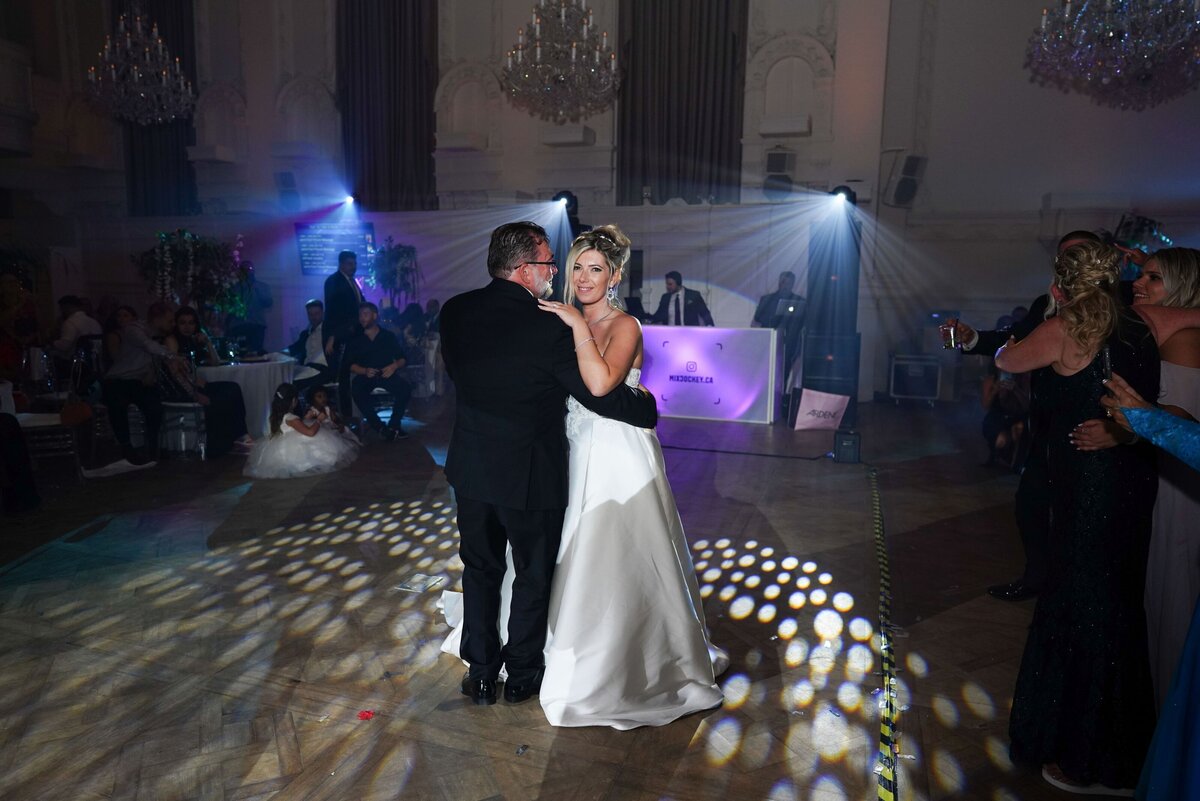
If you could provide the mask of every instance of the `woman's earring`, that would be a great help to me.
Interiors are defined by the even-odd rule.
[[[607,292],[607,299],[610,304],[616,302],[617,298],[617,293],[615,285],[609,285]]]

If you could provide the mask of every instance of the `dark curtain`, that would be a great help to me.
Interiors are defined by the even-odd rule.
[[[131,216],[171,216],[199,214],[195,173],[187,154],[187,146],[195,144],[195,130],[191,118],[168,123],[143,126],[124,122],[126,160],[126,181],[128,210]],[[195,70],[196,59],[193,2],[176,0],[141,0],[141,9],[151,24],[157,22],[160,34],[173,57],[179,57],[186,76],[197,93]],[[115,31],[117,17],[130,8],[125,2],[113,2],[112,31]],[[103,36],[97,40],[102,47]]]
[[[624,205],[642,204],[644,185],[656,204],[678,196],[688,201],[737,202],[739,198],[748,0],[621,0],[619,9],[621,54],[624,78],[619,104],[617,154],[617,203]]]
[[[339,0],[337,10],[337,87],[347,179],[351,193],[370,211],[428,210],[438,208],[434,173],[435,125],[434,97],[438,80],[437,49],[437,0]]]

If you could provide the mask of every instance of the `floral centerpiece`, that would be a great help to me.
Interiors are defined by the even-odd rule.
[[[161,300],[179,305],[189,305],[199,309],[213,309],[229,314],[244,314],[244,299],[238,290],[249,274],[249,268],[243,265],[241,255],[244,244],[240,233],[233,244],[197,235],[183,229],[170,232],[159,232],[156,246],[133,257],[154,296]]]
[[[389,236],[368,258],[366,282],[369,286],[383,290],[393,306],[401,307],[418,299],[421,276],[417,260],[417,249],[413,246],[398,244]]]

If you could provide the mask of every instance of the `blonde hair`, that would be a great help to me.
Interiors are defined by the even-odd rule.
[[[1200,307],[1200,250],[1179,247],[1162,249],[1155,252],[1149,259],[1156,262],[1162,274],[1164,286],[1167,293],[1162,305],[1180,307]]]
[[[567,303],[575,303],[574,285],[570,275],[578,259],[584,252],[594,250],[601,254],[610,269],[610,275],[618,275],[617,286],[623,278],[623,268],[630,258],[631,240],[615,225],[603,225],[595,228],[578,236],[573,242],[566,261],[565,299]],[[619,298],[608,300],[609,305],[615,308],[624,308]]]
[[[1052,297],[1051,307],[1062,320],[1068,335],[1087,353],[1096,350],[1116,329],[1121,310],[1121,304],[1116,293],[1122,259],[1119,251],[1102,243],[1088,241],[1072,246],[1058,255],[1054,262],[1055,284],[1066,298],[1061,303]]]

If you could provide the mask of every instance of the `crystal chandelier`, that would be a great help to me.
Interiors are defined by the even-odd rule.
[[[609,46],[607,31],[597,35],[591,10],[587,8],[587,0],[562,0],[557,4],[542,0],[532,8],[531,21],[517,32],[517,41],[513,49],[507,53],[505,66],[502,71],[502,83],[511,102],[531,114],[560,125],[603,111],[614,103],[620,84],[616,55]]]
[[[195,102],[191,83],[184,77],[179,58],[173,59],[158,31],[157,24],[151,24],[147,32],[148,20],[141,13],[137,3],[133,3],[129,14],[119,15],[115,36],[106,35],[103,50],[98,54],[99,64],[88,68],[88,93],[94,102],[108,114],[141,125],[159,124],[190,116]]]
[[[1043,9],[1041,23],[1029,40],[1026,63],[1034,82],[1088,95],[1098,104],[1124,110],[1144,110],[1194,90],[1200,82],[1200,0],[1064,0],[1058,7]]]

